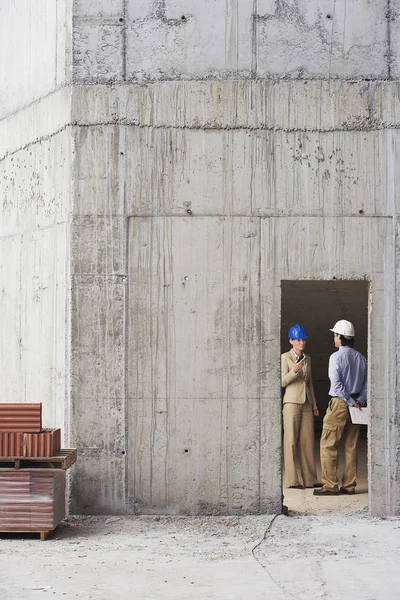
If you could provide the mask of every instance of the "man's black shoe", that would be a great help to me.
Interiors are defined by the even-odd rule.
[[[315,489],[313,493],[313,495],[318,496],[338,496],[339,494],[339,490],[331,490],[323,487],[320,489]]]

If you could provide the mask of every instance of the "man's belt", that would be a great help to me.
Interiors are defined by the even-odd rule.
[[[359,398],[360,394],[361,393],[352,393],[354,394],[350,394],[350,396],[352,399],[356,401]],[[334,398],[335,398],[340,396],[331,396],[329,397]]]

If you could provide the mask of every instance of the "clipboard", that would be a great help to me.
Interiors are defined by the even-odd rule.
[[[349,412],[352,424],[363,425],[368,425],[369,423],[369,411],[368,407],[362,407],[361,410],[357,408],[353,407],[349,407]]]

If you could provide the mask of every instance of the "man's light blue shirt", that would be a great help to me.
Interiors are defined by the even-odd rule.
[[[348,346],[341,346],[338,351],[334,353],[330,356],[328,373],[331,384],[329,394],[330,396],[344,399],[350,407],[355,404],[355,400],[351,398],[351,394],[360,394],[357,399],[362,406],[366,404],[367,396],[367,362],[364,356],[359,352]]]

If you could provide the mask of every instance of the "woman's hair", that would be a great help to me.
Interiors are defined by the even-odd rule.
[[[354,345],[355,338],[353,337],[349,339],[348,339],[342,335],[340,335],[341,345],[344,346],[348,346],[353,347]]]

